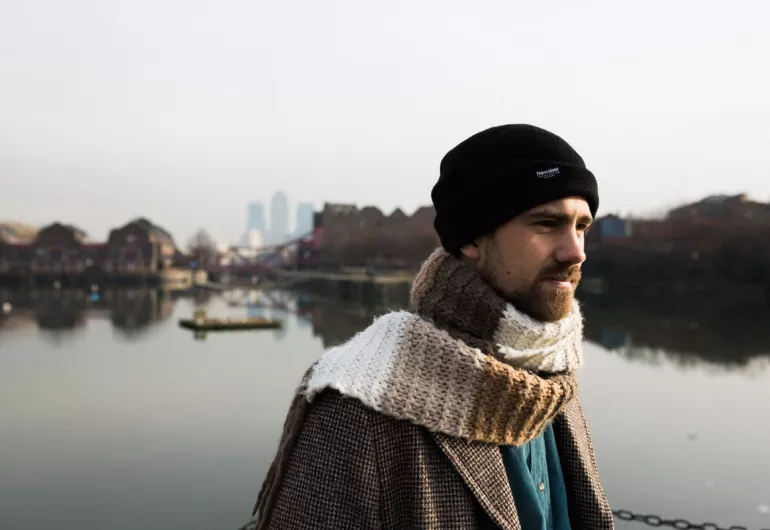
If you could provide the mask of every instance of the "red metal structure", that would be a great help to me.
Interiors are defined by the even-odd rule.
[[[276,270],[295,270],[312,268],[316,266],[320,241],[320,228],[299,237],[277,244],[262,247],[257,249],[241,246],[231,246],[220,260],[218,268],[209,272],[225,274],[235,277],[262,276]]]

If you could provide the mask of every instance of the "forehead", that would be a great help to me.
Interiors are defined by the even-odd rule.
[[[528,216],[535,215],[539,213],[557,213],[562,215],[566,215],[571,217],[580,218],[587,217],[592,218],[590,208],[586,200],[581,197],[567,197],[539,205],[522,213],[522,216]]]

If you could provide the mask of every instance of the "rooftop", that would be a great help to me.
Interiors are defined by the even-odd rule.
[[[0,222],[0,233],[9,237],[9,238],[21,240],[33,240],[37,235],[38,231],[37,227],[23,223],[11,222]]]
[[[133,220],[132,222],[137,224],[144,229],[161,237],[173,243],[173,238],[169,232],[161,227],[153,223],[144,217],[140,217]]]

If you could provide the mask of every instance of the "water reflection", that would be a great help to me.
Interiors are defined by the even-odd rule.
[[[86,322],[86,308],[87,304],[85,293],[81,291],[53,290],[49,291],[37,291],[30,294],[30,305],[32,306],[37,324],[40,329],[53,330],[58,330],[78,328],[84,326]]]
[[[153,290],[143,290],[128,289],[105,292],[104,299],[110,311],[110,319],[114,327],[122,333],[126,338],[135,338],[145,333],[151,324],[167,319],[173,311],[174,301],[162,292]]]
[[[31,324],[54,335],[70,333],[86,326],[89,319],[109,319],[114,329],[119,331],[125,338],[133,338],[146,332],[149,327],[170,317],[176,300],[185,295],[194,298],[197,304],[206,304],[211,299],[211,295],[202,291],[172,294],[159,290],[144,288],[125,288],[99,292],[81,289],[9,290],[0,291],[0,305],[7,304],[8,312],[0,314],[0,333],[4,327],[23,327]]]
[[[343,303],[322,303],[313,306],[310,314],[313,327],[313,335],[320,338],[325,348],[329,348],[341,344],[368,326],[377,315],[385,312],[385,308],[369,308]]]
[[[378,306],[370,302],[345,302],[296,292],[169,292],[138,289],[106,291],[95,297],[88,291],[0,291],[0,304],[13,304],[10,314],[0,313],[0,413],[4,438],[0,446],[0,528],[91,528],[108,519],[114,528],[236,528],[244,522],[274,452],[297,381],[322,349],[344,342],[385,311],[407,307],[407,303]],[[713,302],[683,308],[602,298],[584,300],[589,365],[581,377],[581,396],[590,420],[605,485],[614,506],[673,517],[770,527],[756,506],[770,503],[768,484],[766,409],[770,369],[757,378],[747,378],[741,367],[763,357],[770,340],[765,311],[717,308]],[[210,334],[204,342],[177,326],[176,319],[189,317],[196,308],[205,308],[211,316],[257,315],[284,319],[286,326],[279,332]],[[688,365],[738,369],[715,378],[701,369],[684,373],[674,367]],[[728,459],[718,457],[737,440],[741,449]],[[41,502],[61,506],[61,510],[39,510]],[[51,356],[52,346],[66,345]]]
[[[324,349],[340,344],[368,326],[375,317],[388,311],[408,307],[406,299],[389,307],[379,306],[372,301],[351,302],[321,297],[307,293],[274,291],[237,290],[217,293],[207,290],[172,292],[143,288],[125,288],[99,292],[77,289],[19,290],[0,290],[0,305],[9,304],[12,309],[8,315],[0,311],[0,330],[32,324],[56,336],[74,332],[86,326],[89,319],[107,319],[123,339],[133,340],[146,334],[151,327],[169,318],[177,301],[182,298],[192,299],[194,308],[206,308],[215,297],[223,299],[230,310],[253,316],[282,319],[291,313],[298,328],[312,328],[313,336],[321,339]],[[645,302],[618,297],[584,295],[581,299],[585,318],[585,338],[629,359],[652,365],[670,363],[684,369],[705,364],[732,369],[744,369],[767,359],[770,352],[770,313],[766,308],[725,307],[713,302],[679,305]],[[276,340],[285,340],[289,331],[285,327],[270,331]],[[203,340],[207,335],[193,336]]]
[[[651,365],[672,364],[682,369],[709,366],[721,369],[744,370],[754,366],[765,366],[770,359],[770,314],[767,309],[744,307],[721,307],[714,302],[683,307],[663,303],[645,304],[632,300],[607,297],[582,299],[585,322],[585,338],[629,359]],[[304,310],[312,322],[314,335],[321,338],[325,348],[340,344],[368,326],[374,317],[391,309],[399,309],[407,306],[389,308],[331,300],[311,299],[304,302]]]
[[[737,307],[721,306],[713,300],[706,303],[696,303],[686,306],[662,303],[654,304],[639,301],[604,296],[584,299],[585,333],[587,340],[597,343],[630,359],[652,364],[668,361],[681,368],[689,368],[705,364],[734,369],[741,369],[766,361],[770,352],[770,312],[764,307]]]

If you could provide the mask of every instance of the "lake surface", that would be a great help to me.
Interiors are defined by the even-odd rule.
[[[107,293],[95,300],[79,292],[0,293],[0,300],[13,302],[12,314],[0,317],[0,529],[235,530],[247,521],[261,481],[272,458],[285,412],[301,374],[323,349],[346,339],[372,321],[372,312],[353,304],[318,302],[281,292],[269,297],[230,292],[227,296],[173,299],[148,290]],[[612,508],[730,526],[770,529],[770,316],[751,311],[706,311],[702,303],[686,309],[611,303],[602,299],[586,302],[586,366],[580,375],[581,397],[593,434],[598,463]],[[273,314],[286,322],[283,330],[210,334],[202,339],[178,327],[176,319],[189,316],[196,307],[204,307],[213,315]],[[646,528],[640,523],[618,523],[619,528]]]

